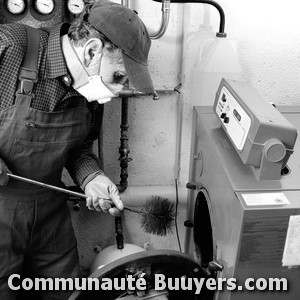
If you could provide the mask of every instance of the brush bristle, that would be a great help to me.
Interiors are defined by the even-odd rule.
[[[175,204],[167,199],[157,196],[153,196],[149,199],[148,199],[142,211],[141,215],[141,225],[145,232],[157,235],[164,236],[169,233],[172,233],[175,219]]]

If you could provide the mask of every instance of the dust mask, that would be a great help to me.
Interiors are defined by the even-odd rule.
[[[102,80],[101,76],[99,75],[100,67],[102,59],[102,55],[101,54],[97,75],[89,75],[89,73],[86,68],[83,64],[78,56],[78,55],[72,44],[71,45],[73,50],[86,73],[88,78],[88,82],[82,86],[75,89],[80,93],[80,94],[86,98],[88,102],[96,101],[101,104],[105,103],[109,101],[115,96],[105,85]]]
[[[97,101],[101,104],[105,103],[111,100],[111,98],[115,96],[114,95],[104,84],[101,79],[100,75],[94,75],[88,77],[88,83],[76,89],[78,92],[86,98],[88,102]]]

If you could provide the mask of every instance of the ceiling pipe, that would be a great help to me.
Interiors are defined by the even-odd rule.
[[[121,0],[121,4],[124,6],[128,7],[129,5],[128,0]]]
[[[221,5],[214,1],[208,0],[172,0],[172,3],[197,3],[208,4],[214,6],[218,11],[220,15],[220,19],[219,30],[216,34],[217,37],[226,37],[225,28],[225,15],[224,11],[221,6]],[[156,2],[161,2],[165,0],[152,0]]]
[[[151,40],[152,39],[158,39],[162,37],[165,33],[168,26],[170,13],[170,0],[163,0],[158,2],[162,2],[162,10],[161,8],[162,14],[160,27],[157,32],[153,33],[150,33]]]

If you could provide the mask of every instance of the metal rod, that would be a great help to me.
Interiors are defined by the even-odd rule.
[[[47,184],[37,181],[9,173],[7,175],[12,178],[18,180],[26,182],[54,190],[65,193],[75,196],[87,199],[89,197],[84,194],[80,193],[66,189],[62,188]]]
[[[16,175],[9,173],[7,173],[8,176],[14,179],[26,182],[43,187],[61,192],[81,198],[87,199],[90,196],[84,195],[86,194],[76,192],[66,189],[51,185],[47,184],[37,181],[27,178]],[[140,211],[132,209],[128,207],[124,206],[124,210],[125,209],[129,211],[137,213],[141,213]],[[113,204],[111,200],[109,199],[102,199],[110,202],[110,204]]]

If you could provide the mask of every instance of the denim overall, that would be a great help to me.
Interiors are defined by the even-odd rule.
[[[7,300],[16,299],[16,292],[11,290],[8,286],[8,277],[13,274],[30,274],[34,277],[53,278],[72,278],[79,276],[78,259],[76,240],[72,226],[66,194],[19,181],[10,179],[8,185],[4,187],[0,186],[0,299]],[[69,150],[81,144],[88,133],[90,120],[90,114],[84,101],[81,106],[65,111],[49,113],[31,108],[31,92],[29,87],[29,92],[19,93],[13,106],[0,112],[0,156],[6,163],[11,172],[17,175],[54,185],[62,186],[61,175]],[[67,299],[70,292],[66,291],[41,291],[42,299]],[[21,280],[13,280],[14,286],[20,286]],[[34,74],[26,71],[29,77]]]

